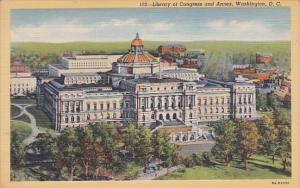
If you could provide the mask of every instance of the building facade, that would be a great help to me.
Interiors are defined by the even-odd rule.
[[[49,67],[49,76],[55,77],[59,77],[63,74],[74,73],[76,73],[80,72],[87,73],[106,72],[112,69],[112,63],[116,61],[118,61],[116,60],[122,56],[120,55],[73,55],[65,57],[62,57],[62,61],[61,64],[50,64]]]
[[[159,46],[157,50],[160,55],[168,54],[177,55],[183,56],[184,55],[186,51],[186,47],[184,45],[178,44],[171,44],[169,45],[163,45]]]
[[[200,136],[193,131],[205,130],[205,126],[223,119],[256,119],[255,85],[246,83],[224,82],[202,78],[194,71],[189,71],[182,69],[175,70],[163,73],[159,68],[159,61],[152,55],[144,51],[144,44],[137,34],[136,38],[132,42],[129,52],[120,57],[113,65],[112,70],[102,74],[100,77],[93,73],[82,73],[66,74],[43,81],[43,79],[39,80],[38,99],[38,106],[47,112],[57,131],[72,127],[82,127],[87,126],[91,123],[100,122],[123,124],[127,122],[149,127],[154,130],[158,127],[170,127],[178,125],[193,127],[189,135]],[[140,66],[144,66],[148,69],[141,71]]]
[[[64,85],[55,80],[45,83],[42,93],[44,97],[43,102],[39,104],[49,115],[58,131],[68,127],[86,126],[92,122],[114,122],[118,123],[131,122],[146,126],[154,126],[159,122],[180,121],[189,126],[206,125],[224,119],[234,118],[235,119],[252,119],[256,118],[255,102],[255,88],[252,84],[236,83],[219,83],[217,84],[209,81],[205,83],[189,82],[171,78],[165,78],[151,77],[126,80],[120,81],[120,88],[114,89],[112,85],[92,84],[85,84],[81,86],[68,85]]]
[[[11,73],[10,76],[11,76],[10,81],[10,95],[13,96],[25,96],[29,94],[32,94],[36,92],[36,86],[37,86],[36,82],[36,78],[33,76],[32,76],[30,68],[24,65],[19,62],[16,62],[12,64],[10,68]]]

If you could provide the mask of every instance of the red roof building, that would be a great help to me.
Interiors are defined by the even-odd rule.
[[[162,55],[167,53],[174,54],[184,54],[186,51],[186,47],[182,45],[162,45],[158,47],[157,51],[161,54],[162,54]]]

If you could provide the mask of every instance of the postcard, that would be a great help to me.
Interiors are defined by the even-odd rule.
[[[299,106],[299,1],[134,1],[54,1],[13,1],[0,1],[1,10],[1,187],[87,187],[142,187],[202,187],[299,187]]]

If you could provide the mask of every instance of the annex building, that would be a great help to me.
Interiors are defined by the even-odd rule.
[[[36,77],[32,76],[32,75],[31,71],[29,67],[25,65],[20,62],[14,62],[10,67],[10,95],[13,96],[25,96],[36,92],[36,85],[37,87],[36,81]]]
[[[38,106],[48,114],[54,125],[57,131],[72,127],[84,127],[96,122],[106,122],[119,124],[130,123],[136,123],[141,126],[147,126],[154,130],[164,127],[168,127],[173,129],[189,127],[186,131],[173,131],[172,135],[173,141],[186,141],[197,138],[206,131],[206,126],[214,122],[224,119],[256,119],[255,85],[246,83],[224,82],[207,79],[193,71],[189,71],[182,69],[178,69],[164,72],[160,70],[160,66],[159,59],[144,51],[144,44],[137,34],[131,45],[129,51],[114,62],[111,70],[101,74],[80,72],[66,73],[43,82],[42,80],[38,87]]]

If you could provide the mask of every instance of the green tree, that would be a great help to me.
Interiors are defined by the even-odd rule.
[[[142,164],[143,164],[145,168],[149,163],[152,156],[150,155],[152,154],[151,139],[152,135],[150,129],[147,129],[149,128],[142,126],[144,127],[139,127],[138,137],[138,141],[139,143],[137,147],[137,153],[138,161]]]
[[[66,168],[68,175],[68,180],[72,181],[73,179],[75,169],[76,169],[79,162],[79,158],[78,156],[80,149],[78,145],[78,138],[74,129],[68,128],[70,129],[65,129],[59,137],[58,140],[58,148],[59,150],[58,155],[58,159],[57,159],[62,165],[62,166]]]
[[[78,156],[81,163],[82,167],[84,170],[85,177],[88,177],[88,175],[90,163],[95,156],[95,145],[96,143],[94,141],[92,129],[90,128],[82,129],[84,128],[78,128],[77,127],[76,132],[78,139],[78,143],[80,151],[78,153],[79,156]]]
[[[162,156],[161,156],[167,168],[167,175],[168,173],[169,167],[175,164],[177,156],[176,149],[176,148],[175,144],[171,143],[170,140],[170,136],[166,134],[163,134],[164,143],[163,145]]]
[[[278,108],[279,104],[279,103],[276,97],[273,93],[268,93],[267,96],[267,106],[273,109],[274,110]]]
[[[25,161],[25,157],[26,151],[25,147],[22,142],[22,141],[19,137],[15,131],[12,131],[11,136],[11,148],[10,153],[11,167],[14,169],[20,169],[23,165],[24,167]]]
[[[129,151],[133,158],[135,158],[136,154],[136,148],[137,148],[139,144],[139,138],[138,140],[139,133],[138,135],[138,130],[134,124],[129,124],[125,131],[124,138],[125,149]]]
[[[256,108],[257,110],[261,110],[266,109],[267,103],[267,98],[266,94],[261,93],[257,88],[256,93]]]
[[[283,169],[285,172],[288,162],[287,160],[291,157],[291,131],[290,127],[284,125],[279,126],[278,144],[279,142],[278,154],[282,161]]]
[[[110,171],[115,172],[121,164],[121,161],[117,153],[118,151],[117,143],[117,139],[118,133],[116,128],[108,125],[100,124],[95,124],[96,128],[98,126],[96,134],[97,135],[101,137],[102,157],[101,156],[102,162],[102,168],[103,166],[105,171],[109,170]],[[99,145],[98,148],[100,147]]]
[[[263,115],[258,122],[258,128],[260,136],[259,141],[260,147],[260,151],[265,154],[271,155],[273,164],[274,164],[276,152],[277,152],[278,146],[277,140],[278,130],[275,126],[272,119],[267,115]]]
[[[246,171],[248,168],[248,161],[250,157],[251,154],[257,149],[258,145],[258,140],[259,136],[257,126],[256,128],[256,123],[252,121],[239,121],[237,124],[237,137],[239,145],[239,149],[241,153],[243,162],[244,162],[244,167]]]
[[[49,133],[47,132],[45,133],[40,135],[35,142],[34,142],[29,146],[35,153],[39,153],[42,157],[42,158],[47,160],[47,159],[55,161],[57,154],[58,150],[57,149],[57,138],[56,138]]]
[[[161,158],[164,152],[164,146],[166,145],[164,145],[166,141],[164,137],[163,138],[163,134],[159,131],[156,131],[152,136],[152,141],[153,155],[155,158],[160,160],[161,162]]]
[[[216,144],[213,149],[212,152],[216,157],[219,157],[223,159],[226,166],[229,166],[233,154],[236,149],[236,126],[234,122],[230,120],[224,120],[226,121],[221,121],[217,123],[213,126],[216,137]]]
[[[104,149],[102,145],[103,141],[103,139],[101,136],[101,128],[99,124],[94,124],[96,125],[90,125],[91,130],[92,128],[93,138],[94,148],[93,153],[94,151],[93,156],[90,162],[91,163],[91,167],[94,171],[95,172],[94,174],[96,178],[98,177],[100,169],[101,168],[103,167],[104,159],[105,155],[104,153]]]

